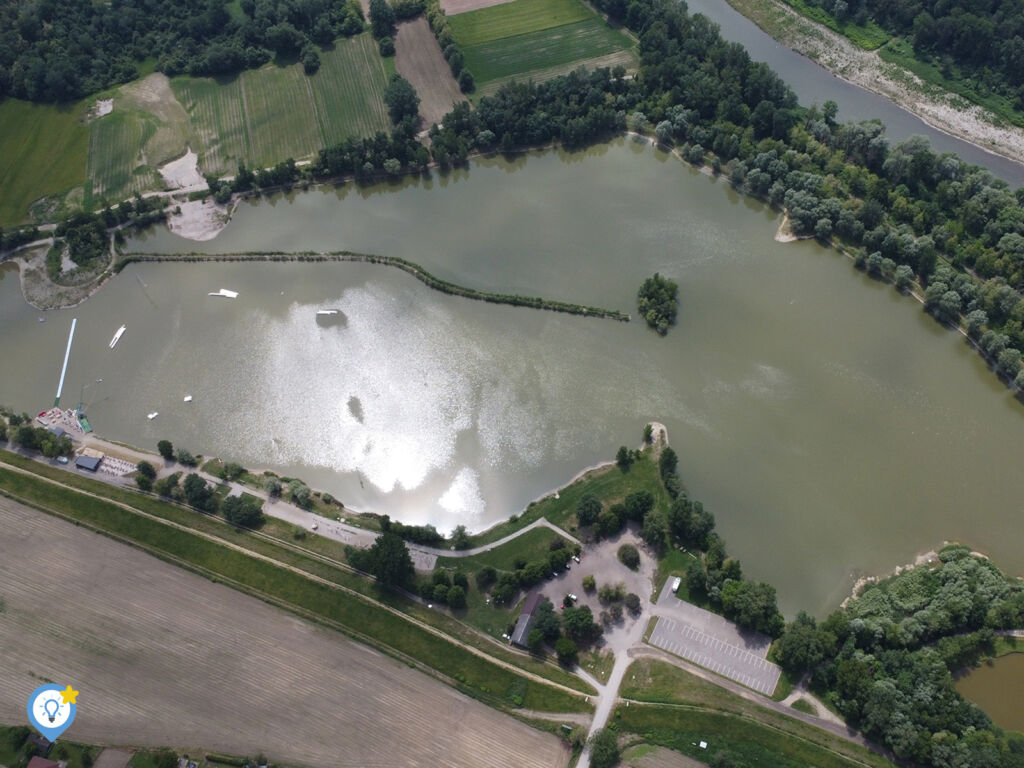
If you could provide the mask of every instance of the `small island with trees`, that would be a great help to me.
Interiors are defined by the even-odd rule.
[[[640,313],[646,321],[648,325],[662,335],[666,335],[670,326],[675,324],[677,314],[678,296],[678,287],[677,282],[656,273],[651,277],[645,280],[638,291],[638,304]]]

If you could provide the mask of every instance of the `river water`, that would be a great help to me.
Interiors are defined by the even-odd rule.
[[[163,437],[196,451],[300,476],[350,505],[448,529],[461,521],[476,530],[505,517],[594,462],[611,459],[620,444],[636,444],[648,418],[666,423],[688,488],[716,514],[720,531],[749,574],[776,584],[784,609],[823,612],[839,603],[858,573],[885,571],[950,538],[990,552],[1011,573],[1024,572],[1024,531],[1019,524],[1024,477],[1016,468],[1024,410],[958,337],[939,328],[914,302],[854,271],[848,260],[811,242],[776,244],[777,214],[646,146],[622,140],[584,153],[550,153],[474,163],[471,171],[366,188],[347,185],[243,204],[226,230],[207,244],[190,243],[161,229],[131,247],[153,251],[349,249],[412,258],[440,276],[469,285],[633,311],[638,283],[657,270],[680,282],[679,324],[663,339],[638,322],[624,323],[487,304],[438,294],[397,269],[365,264],[152,264],[131,266],[78,309],[47,313],[46,323],[21,299],[14,275],[0,280],[0,401],[31,412],[52,403],[71,317],[79,318],[63,403],[83,398],[99,434],[151,449]],[[317,322],[315,311],[341,309],[333,326]],[[238,300],[207,297],[221,286],[240,292]],[[114,351],[107,344],[121,323],[128,329]]]
[[[892,140],[901,140],[913,135],[928,136],[933,150],[954,152],[967,161],[987,168],[1015,188],[1024,185],[1024,165],[992,153],[933,128],[887,99],[838,78],[815,62],[776,41],[723,0],[685,0],[690,12],[703,14],[718,25],[724,38],[743,45],[754,60],[766,62],[796,93],[801,105],[822,104],[829,99],[835,100],[840,108],[838,117],[840,121],[857,121],[880,118],[887,128],[886,135]]]

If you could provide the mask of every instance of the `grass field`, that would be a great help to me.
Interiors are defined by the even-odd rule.
[[[632,63],[632,58],[627,52],[631,43],[623,33],[610,28],[600,19],[590,18],[573,23],[495,40],[464,48],[465,64],[481,84],[517,77],[521,79],[556,68],[566,71],[589,60],[608,56],[620,52],[624,54],[623,65]]]
[[[89,145],[88,175],[92,185],[91,194],[97,202],[104,200],[115,202],[131,196],[136,191],[144,191],[158,185],[160,179],[154,168],[144,163],[141,154],[144,146],[157,129],[152,121],[144,119],[132,112],[116,111],[94,123],[90,132]]]
[[[757,705],[672,665],[654,659],[639,659],[626,672],[620,694],[623,698],[656,703],[618,708],[615,719],[618,729],[638,734],[647,742],[675,749],[691,757],[706,760],[725,748],[747,764],[777,768],[795,768],[812,765],[822,768],[851,768],[855,767],[892,768],[892,763],[866,749],[821,729]],[[709,742],[708,751],[698,749],[696,743],[702,740]]]
[[[82,121],[86,103],[64,106],[38,105],[7,98],[0,103],[0,225],[5,226],[27,221],[30,203],[42,197],[66,192],[86,181],[86,163],[89,141],[89,129]]]
[[[515,1],[452,16],[449,20],[453,34],[460,47],[466,48],[500,39],[569,24],[594,18],[594,14],[578,0],[515,0]]]
[[[578,480],[560,491],[558,499],[552,494],[537,502],[531,503],[522,514],[490,529],[472,539],[471,547],[481,546],[504,537],[542,517],[571,533],[575,532],[575,507],[584,494],[591,493],[601,500],[606,510],[610,505],[620,502],[632,491],[646,489],[654,495],[656,508],[667,509],[670,500],[660,480],[657,467],[648,449],[640,459],[633,463],[628,471],[624,472],[614,465],[608,465],[588,473]]]
[[[856,45],[866,50],[876,50],[889,40],[890,35],[874,21],[869,19],[862,27],[850,21],[839,22],[830,14],[823,9],[809,3],[804,0],[782,0],[803,15],[843,35]]]
[[[312,579],[291,569],[302,567],[292,562],[297,557],[281,558],[281,564],[266,562],[272,554],[263,552],[263,558],[228,547],[197,532],[176,528],[128,511],[110,503],[7,470],[0,470],[0,488],[20,499],[62,513],[98,529],[115,534],[156,554],[222,580],[266,599],[333,626],[366,641],[380,644],[404,657],[417,660],[453,681],[462,690],[497,706],[518,706],[547,711],[586,711],[590,708],[580,698],[538,682],[530,681],[388,611],[374,610],[371,602],[328,582],[338,583],[337,569],[323,564],[306,569]],[[140,499],[179,512],[176,508],[153,499]],[[207,519],[207,525],[218,525],[215,521]]]
[[[16,691],[30,690],[42,678],[75,684],[89,704],[73,727],[76,740],[172,746],[238,754],[266,753],[276,761],[318,766],[339,765],[339,754],[348,765],[420,764],[474,767],[516,764],[550,767],[564,765],[567,751],[557,741],[473,700],[387,656],[125,545],[5,499],[0,499],[0,527],[7,532],[0,542],[0,591],[6,604],[0,622],[0,718],[11,722],[24,717]]]
[[[482,95],[492,91],[501,83],[513,78],[542,80],[571,70],[579,66],[610,66],[621,64],[628,67],[636,64],[632,41],[621,31],[609,27],[605,21],[578,0],[515,0],[511,2],[454,15],[450,19],[453,36],[463,52],[466,67],[471,71]]]
[[[289,158],[298,159],[310,158],[321,148],[353,135],[366,136],[388,128],[389,122],[382,96],[391,70],[378,53],[369,32],[350,39],[337,41],[332,49],[321,52],[321,71],[308,78],[298,63],[283,68],[271,64],[230,79],[194,78],[175,78],[172,87],[188,114],[198,141],[199,164],[202,171],[232,172],[241,159],[251,166],[265,167]]]

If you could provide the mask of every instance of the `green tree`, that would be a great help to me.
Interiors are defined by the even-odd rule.
[[[221,511],[228,522],[240,527],[257,528],[264,522],[264,517],[262,512],[263,502],[255,497],[247,495],[231,496],[224,499],[221,504]]]
[[[621,756],[615,732],[605,728],[593,734],[588,741],[588,747],[590,751],[590,764],[595,768],[611,768],[620,762]]]
[[[635,546],[631,544],[624,544],[619,547],[617,554],[620,561],[625,565],[632,570],[636,570],[639,566],[640,562],[640,556],[639,552]]]
[[[596,637],[600,632],[600,628],[593,620],[592,610],[586,605],[568,607],[563,611],[562,620],[566,635],[578,642],[588,642]]]
[[[492,566],[485,566],[476,573],[475,579],[478,589],[485,589],[491,585],[494,584],[497,579],[497,570]]]
[[[561,621],[550,600],[545,600],[538,606],[535,616],[535,621],[534,625],[542,634],[545,642],[550,644],[555,642],[561,633]]]
[[[370,565],[371,571],[378,581],[386,586],[395,587],[406,587],[411,581],[414,574],[414,567],[404,540],[397,534],[389,531],[379,535],[370,549]]]
[[[448,589],[447,601],[449,606],[454,609],[462,609],[466,607],[466,593],[464,587],[457,585],[455,585]]]
[[[535,628],[528,633],[527,640],[527,645],[533,654],[542,654],[544,643],[544,637],[542,632],[539,629]]]
[[[140,490],[148,492],[152,490],[154,485],[154,480],[148,476],[139,473],[135,478],[136,485]]]
[[[573,640],[567,637],[560,637],[555,641],[554,648],[560,663],[567,666],[575,664],[578,652],[578,646]]]
[[[393,123],[398,124],[407,119],[418,120],[418,108],[420,100],[410,82],[397,73],[391,76],[389,83],[384,93],[384,100]],[[378,0],[378,2],[386,4],[385,0]]]
[[[586,526],[593,525],[597,520],[602,511],[602,505],[599,499],[593,493],[585,493],[578,502],[576,508],[577,521],[580,526]]]
[[[632,463],[632,457],[629,449],[625,446],[620,446],[617,452],[616,459],[616,463],[622,472],[628,471]]]
[[[654,498],[651,492],[645,489],[630,492],[624,499],[627,518],[635,522],[641,522],[654,505]]]
[[[584,591],[590,593],[594,592],[596,588],[596,581],[594,575],[587,575],[583,577],[582,584]]]
[[[312,496],[311,491],[307,485],[301,480],[296,479],[289,482],[288,487],[289,495],[292,503],[304,509],[309,509],[312,505]]]
[[[190,473],[185,479],[182,485],[183,487],[186,502],[191,506],[199,510],[206,512],[213,512],[216,508],[216,501],[206,481],[196,473]]]
[[[642,284],[638,292],[638,305],[640,313],[650,327],[655,329],[661,335],[667,334],[669,327],[675,324],[677,314],[678,296],[678,285],[673,281],[656,273]]]
[[[178,448],[175,455],[176,459],[179,463],[189,467],[194,467],[198,465],[198,460],[192,453],[185,449]]]
[[[665,515],[661,511],[655,510],[648,513],[644,519],[641,531],[641,537],[646,544],[658,553],[664,548],[665,542],[665,535],[667,527],[667,521]]]
[[[643,442],[648,445],[652,444],[653,438],[653,428],[651,423],[647,423],[644,428],[643,433]]]
[[[157,475],[156,470],[150,462],[144,460],[137,463],[136,468],[139,476],[145,476],[151,481],[155,480]]]
[[[623,521],[615,511],[610,509],[600,514],[595,525],[595,532],[601,537],[607,538],[612,536],[622,529]]]
[[[369,5],[369,15],[373,36],[378,39],[390,36],[392,30],[395,24],[395,15],[389,3],[385,0],[370,0]]]
[[[468,549],[470,542],[470,538],[465,525],[457,525],[453,531],[451,539],[452,541],[452,546],[457,550]]]
[[[443,604],[447,602],[450,590],[449,586],[443,583],[434,585],[432,592],[432,598],[435,602]]]
[[[166,460],[171,462],[174,458],[174,449],[172,443],[167,440],[160,440],[157,444],[158,453]]]
[[[662,451],[659,458],[659,472],[663,483],[669,476],[677,474],[678,460],[676,452],[670,446],[666,446]]]
[[[722,586],[721,597],[723,613],[742,627],[756,630],[774,637],[780,636],[784,627],[784,621],[777,607],[775,588],[767,584],[729,580]]]
[[[226,480],[231,481],[237,480],[240,477],[246,472],[246,469],[237,463],[228,462],[223,465],[221,472],[221,477]]]
[[[283,489],[281,483],[278,478],[269,475],[264,481],[263,487],[267,494],[272,498],[280,497]]]
[[[776,659],[782,667],[794,677],[798,677],[822,661],[827,650],[823,641],[823,634],[819,631],[815,619],[802,610],[775,643],[774,650]]]

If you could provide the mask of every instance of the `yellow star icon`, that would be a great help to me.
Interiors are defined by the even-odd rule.
[[[69,703],[76,704],[76,698],[79,692],[75,690],[69,685],[68,685],[65,690],[59,692],[62,699],[65,704]]]

